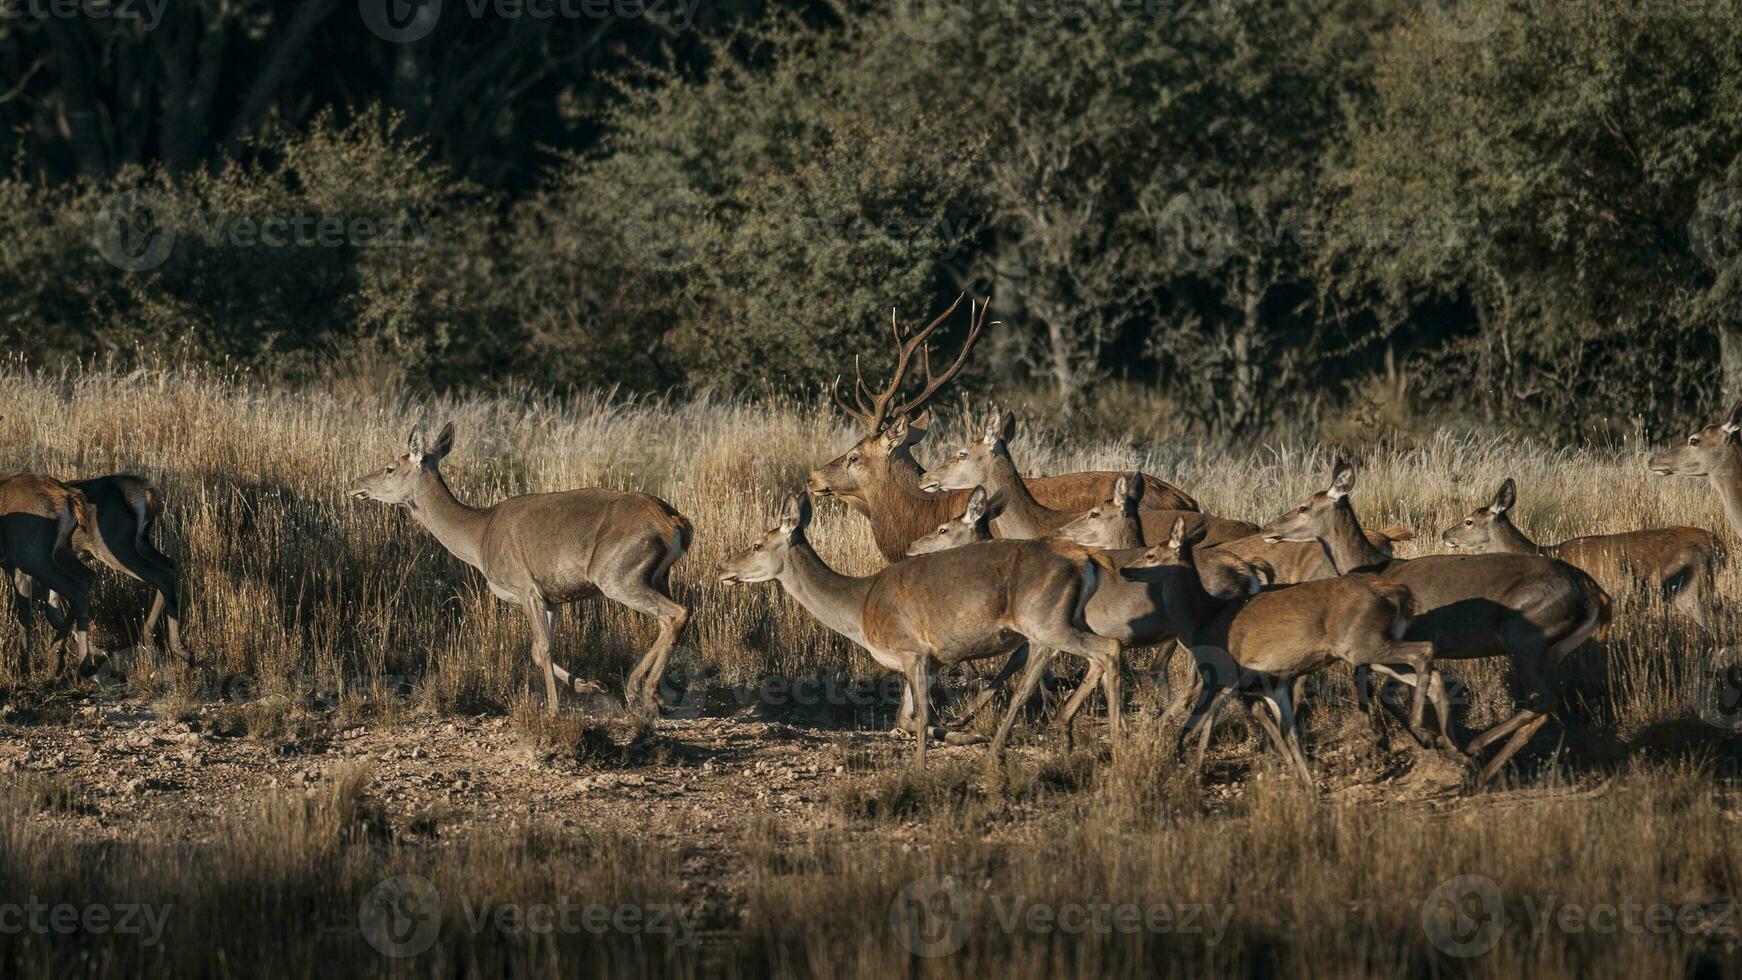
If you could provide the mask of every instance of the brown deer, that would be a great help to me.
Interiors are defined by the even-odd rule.
[[[1167,650],[1157,679],[1164,703],[1170,699],[1165,668],[1177,635],[1164,603],[1161,586],[1108,575],[1089,600],[1084,612],[1085,625],[1097,635],[1118,640],[1124,649],[1160,646]],[[973,489],[964,514],[911,544],[908,556],[928,555],[992,539],[989,522],[996,518],[1001,502],[982,488]],[[1053,651],[1041,647],[1028,652],[1025,661],[1027,669],[993,742],[993,753],[1000,752],[1022,706],[1032,697],[1053,657]],[[1101,678],[1094,665],[1054,721],[1055,732],[1070,743],[1074,718]],[[1251,565],[1228,569],[1229,594],[1244,595],[1261,573]],[[964,714],[964,719],[981,709],[1016,666],[1024,666],[1014,659]],[[1121,561],[1142,554],[1141,547],[1106,553],[1111,567],[1116,569]],[[1117,492],[1124,496],[1129,478],[1122,477],[1116,482]]]
[[[1419,742],[1430,742],[1421,724],[1426,702],[1431,699],[1442,719],[1450,714],[1442,685],[1432,667],[1434,648],[1430,642],[1404,639],[1411,621],[1411,587],[1370,574],[1347,575],[1230,599],[1214,596],[1204,589],[1194,560],[1192,539],[1184,519],[1176,519],[1166,541],[1126,564],[1120,572],[1127,579],[1159,581],[1172,622],[1193,655],[1205,682],[1177,742],[1180,753],[1193,732],[1200,732],[1194,771],[1200,771],[1211,725],[1222,704],[1233,694],[1258,698],[1268,710],[1256,712],[1262,728],[1310,790],[1314,783],[1297,735],[1293,688],[1297,679],[1337,661],[1391,673],[1393,664],[1409,667],[1416,694],[1407,723]]]
[[[170,653],[185,657],[190,668],[195,662],[192,653],[184,648],[180,636],[180,600],[175,563],[152,544],[149,536],[162,511],[160,492],[145,479],[130,474],[118,474],[71,482],[67,485],[80,492],[90,505],[93,519],[89,528],[82,526],[75,532],[73,546],[114,570],[147,584],[155,593],[141,632],[141,642],[148,647],[154,645],[158,623],[165,623]]]
[[[970,490],[978,485],[1004,497],[1004,509],[991,526],[998,537],[1027,538],[1050,537],[1107,496],[1105,492],[1092,498],[1084,507],[1073,509],[1051,508],[1037,500],[1012,459],[1008,444],[1015,432],[1015,415],[1008,411],[991,415],[982,436],[922,474],[918,483],[923,491]],[[1149,495],[1147,486],[1138,497],[1140,521],[1144,529],[1158,537],[1165,535],[1176,517],[1185,516],[1193,530],[1212,544],[1248,536],[1257,531],[1257,526],[1244,522],[1227,520],[1191,511],[1141,507],[1141,500]]]
[[[646,494],[594,488],[513,496],[487,507],[470,507],[455,498],[438,468],[453,446],[454,426],[449,421],[426,452],[420,432],[411,433],[408,451],[377,471],[357,480],[347,491],[353,498],[403,506],[453,555],[482,573],[493,595],[522,607],[532,628],[532,658],[544,676],[548,713],[558,713],[558,680],[574,691],[586,687],[552,661],[551,650],[555,606],[601,595],[659,620],[659,635],[627,680],[626,698],[631,707],[658,708],[660,686],[671,650],[688,621],[688,610],[670,596],[669,572],[693,542],[690,521],[661,499]]]
[[[856,377],[851,401],[842,397],[838,383],[833,396],[841,410],[862,425],[863,435],[848,451],[810,472],[808,490],[815,497],[836,497],[869,520],[877,547],[888,561],[898,560],[912,541],[962,512],[967,493],[928,493],[919,488],[921,468],[911,451],[927,434],[929,418],[917,414],[961,369],[988,324],[988,305],[971,312],[970,330],[955,360],[938,374],[932,368],[929,338],[959,307],[960,298],[926,327],[916,330],[894,325],[895,367],[887,383],[873,393],[854,364]],[[1106,472],[1085,472],[1030,479],[1028,486],[1035,499],[1047,506],[1075,511],[1085,509],[1110,487],[1117,474]],[[1182,490],[1148,476],[1145,506],[1196,511],[1197,503]],[[924,374],[919,391],[912,398],[898,399],[916,362]]]
[[[1708,531],[1686,526],[1579,537],[1554,545],[1537,544],[1516,527],[1509,515],[1516,503],[1516,484],[1510,476],[1503,481],[1489,504],[1478,508],[1442,533],[1443,541],[1455,549],[1478,554],[1491,553],[1532,554],[1563,560],[1588,572],[1611,596],[1638,582],[1644,584],[1666,601],[1678,600],[1703,622],[1709,622],[1717,568],[1724,552],[1716,537]]]
[[[1742,399],[1738,399],[1722,422],[1704,426],[1689,435],[1683,445],[1654,454],[1648,461],[1649,468],[1659,475],[1704,476],[1716,492],[1733,533],[1742,539],[1742,436]]]
[[[81,675],[95,672],[89,638],[89,593],[92,575],[75,553],[74,536],[82,528],[89,528],[95,521],[88,504],[78,491],[50,477],[29,474],[0,478],[0,572],[4,573],[12,591],[14,613],[25,635],[17,667],[21,679],[29,675],[34,632],[33,586],[41,586],[60,598],[67,608],[64,612],[45,602],[45,613],[56,633],[56,643],[59,650],[59,670],[65,670],[66,645],[69,637],[79,645]]]
[[[1321,542],[1340,573],[1370,571],[1410,589],[1415,613],[1404,640],[1432,642],[1437,660],[1508,656],[1529,703],[1472,739],[1464,752],[1474,760],[1501,738],[1512,736],[1477,773],[1476,783],[1486,785],[1547,720],[1559,701],[1554,675],[1561,658],[1607,628],[1611,615],[1610,598],[1586,572],[1564,562],[1536,555],[1436,555],[1401,561],[1386,558],[1362,532],[1349,498],[1355,482],[1355,469],[1338,456],[1333,465],[1330,486],[1266,525],[1262,532],[1270,540]],[[1365,690],[1365,673],[1358,668],[1357,690]],[[1449,726],[1449,719],[1441,717],[1442,730]]]
[[[812,513],[809,500],[801,493],[788,499],[778,524],[746,549],[721,563],[719,579],[729,584],[775,580],[821,623],[865,649],[879,665],[901,673],[907,682],[902,714],[917,737],[914,766],[923,769],[929,732],[929,702],[933,668],[1011,654],[1024,644],[1065,650],[1101,668],[1100,679],[1108,698],[1110,727],[1116,738],[1122,727],[1117,640],[1090,634],[1084,627],[1084,608],[1111,571],[1087,550],[1064,542],[990,541],[897,562],[869,576],[847,576],[832,569],[812,550],[805,533]]]

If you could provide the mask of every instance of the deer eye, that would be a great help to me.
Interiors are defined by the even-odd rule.
[[[1101,512],[1098,508],[1090,511],[1089,516],[1093,518],[1097,518],[1101,516]]]
[[[1698,436],[1690,436],[1688,441],[1689,445],[1693,446],[1698,445],[1700,440]]]
[[[760,542],[753,544],[751,551],[762,551],[764,548],[764,544]]]
[[[1473,518],[1466,518],[1464,522],[1465,526],[1473,526]]]
[[[965,451],[960,451],[957,456],[958,460],[966,460],[968,457],[968,453]]]
[[[849,465],[856,464],[860,461],[860,456],[856,453],[848,455],[847,461]]]
[[[1297,512],[1303,514],[1308,513],[1310,509],[1308,505],[1302,505]]]
[[[385,472],[389,474],[393,473],[395,470],[395,466],[390,465],[385,468]]]

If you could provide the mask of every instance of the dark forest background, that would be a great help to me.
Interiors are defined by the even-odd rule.
[[[919,320],[964,290],[993,295],[1000,327],[975,360],[980,381],[1043,390],[1058,412],[1086,411],[1107,391],[1155,387],[1181,422],[1207,434],[1261,434],[1300,417],[1460,418],[1579,438],[1678,432],[1742,387],[1742,0],[1421,3],[1402,0],[914,0],[869,5],[740,0],[300,0],[5,0],[0,3],[0,342],[30,361],[194,359],[292,379],[375,372],[418,388],[602,385],[639,389],[816,390],[865,354],[868,373],[887,357],[890,309]]]

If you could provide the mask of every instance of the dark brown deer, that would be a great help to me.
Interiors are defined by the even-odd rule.
[[[1710,622],[1716,572],[1724,552],[1716,536],[1705,530],[1684,526],[1585,536],[1551,545],[1538,544],[1518,529],[1509,516],[1517,500],[1516,482],[1510,477],[1503,481],[1489,504],[1478,508],[1442,533],[1443,541],[1454,548],[1477,554],[1499,553],[1540,555],[1565,561],[1586,571],[1612,596],[1635,584],[1644,585],[1666,601],[1677,601],[1703,622]]]
[[[185,657],[189,666],[194,666],[193,654],[184,648],[180,634],[181,603],[176,564],[151,543],[150,535],[162,511],[161,493],[145,479],[128,474],[118,474],[67,483],[82,494],[91,507],[93,519],[91,528],[80,527],[74,536],[74,547],[118,572],[143,582],[153,590],[154,596],[139,638],[144,645],[153,647],[159,623],[165,624],[170,653]]]
[[[96,518],[80,492],[47,476],[24,474],[0,478],[0,572],[4,572],[13,596],[14,614],[25,634],[17,667],[20,679],[29,675],[34,633],[35,588],[39,586],[57,595],[68,608],[63,612],[44,600],[45,613],[56,633],[60,670],[64,670],[68,637],[79,644],[81,674],[91,674],[94,665],[89,639],[89,596],[92,574],[75,554],[74,535],[82,528],[89,528]]]
[[[971,351],[988,325],[988,305],[971,312],[970,330],[955,360],[940,372],[933,371],[929,338],[959,308],[960,296],[946,311],[920,330],[893,325],[896,361],[890,380],[873,392],[856,366],[852,400],[842,397],[838,382],[833,396],[841,410],[862,425],[863,435],[848,451],[810,472],[808,490],[813,496],[838,498],[869,520],[877,547],[888,561],[900,559],[911,542],[962,512],[967,493],[927,493],[918,487],[922,468],[911,452],[926,437],[928,418],[916,414],[962,370]],[[1029,491],[1045,506],[1075,511],[1086,509],[1107,492],[1118,474],[1110,472],[1083,472],[1029,480]],[[1197,503],[1188,494],[1154,477],[1146,477],[1145,507],[1196,511]],[[899,396],[916,366],[924,375],[918,392],[908,399]]]

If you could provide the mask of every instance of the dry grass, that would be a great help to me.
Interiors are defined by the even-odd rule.
[[[1140,730],[1115,762],[1093,752],[1021,757],[995,769],[948,759],[918,780],[897,768],[906,755],[837,761],[865,778],[826,800],[827,830],[745,818],[730,899],[679,887],[680,852],[649,847],[637,828],[563,836],[532,825],[428,847],[371,805],[366,772],[352,773],[311,797],[287,794],[199,847],[178,846],[169,827],[122,847],[56,839],[32,815],[78,806],[77,787],[17,779],[0,791],[0,876],[9,893],[67,902],[167,902],[197,928],[153,948],[96,938],[0,933],[0,971],[13,975],[496,973],[568,975],[591,971],[776,975],[1296,974],[1373,975],[1720,975],[1736,971],[1735,922],[1720,916],[1742,877],[1733,831],[1737,739],[1714,724],[1713,666],[1733,664],[1742,607],[1728,601],[1710,634],[1640,596],[1626,596],[1612,641],[1569,662],[1567,725],[1550,726],[1519,775],[1521,791],[1427,806],[1304,796],[1263,763],[1236,794],[1209,798],[1160,748],[1165,733]],[[184,567],[187,639],[210,668],[196,673],[141,657],[128,679],[172,716],[218,701],[235,733],[286,741],[318,737],[320,724],[446,712],[512,713],[534,752],[628,767],[667,750],[654,732],[600,719],[546,721],[530,711],[526,623],[401,513],[343,497],[345,484],[400,451],[411,424],[456,420],[460,439],[445,471],[463,499],[594,484],[641,489],[666,498],[696,523],[697,545],[676,570],[677,593],[696,613],[675,669],[693,691],[751,688],[773,674],[863,681],[875,669],[771,586],[719,587],[712,566],[768,524],[781,497],[852,438],[815,404],[536,398],[417,401],[348,386],[286,392],[188,371],[46,375],[1,369],[0,471],[142,472],[165,489],[164,546]],[[1365,521],[1416,529],[1403,555],[1436,552],[1438,533],[1511,475],[1521,483],[1515,520],[1537,539],[1680,522],[1721,530],[1721,511],[1703,483],[1650,477],[1635,451],[1555,451],[1529,442],[1438,433],[1404,448],[1349,446],[1362,464],[1356,500]],[[1218,515],[1264,520],[1324,484],[1326,452],[1294,445],[1230,454],[1175,440],[1151,423],[1145,443],[1079,443],[1030,424],[1015,447],[1028,472],[1138,467],[1181,484]],[[460,927],[463,900],[533,901],[555,893],[700,908],[696,942],[622,931],[553,936]],[[424,875],[442,897],[445,927],[432,951],[412,960],[383,959],[358,937],[355,910],[383,876]],[[1436,950],[1421,905],[1442,880],[1480,874],[1500,895],[1508,925],[1490,953],[1465,960]],[[654,629],[617,607],[592,606],[560,617],[556,656],[573,671],[618,686]],[[1216,942],[1174,927],[1082,936],[999,920],[1015,906],[1072,907],[1093,900],[1222,917]],[[972,905],[954,954],[912,957],[888,911],[912,880],[946,874]],[[1693,925],[1664,933],[1532,928],[1531,916],[1549,899],[1563,904],[1698,903]],[[831,506],[821,513],[812,537],[828,559],[855,571],[879,564],[863,521]],[[19,636],[0,629],[0,673],[9,724],[54,724],[62,687],[19,688],[10,673]],[[119,646],[144,609],[143,591],[106,574],[99,583],[99,643]],[[1493,664],[1457,666],[1471,693],[1466,723],[1479,726],[1508,708],[1505,673]],[[1329,698],[1308,719],[1308,747],[1354,724]],[[943,445],[963,437],[954,417],[932,437]],[[1734,565],[1720,585],[1727,597],[1742,585]]]

